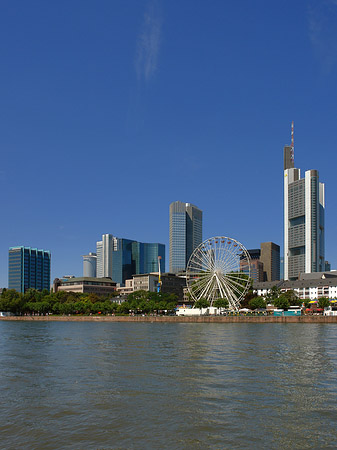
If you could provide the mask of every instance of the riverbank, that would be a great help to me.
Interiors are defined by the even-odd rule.
[[[20,316],[0,317],[0,321],[53,321],[102,322],[137,322],[180,323],[333,323],[337,324],[337,316],[311,316],[307,315],[299,316],[219,316],[137,316],[59,316],[48,315],[50,316]]]

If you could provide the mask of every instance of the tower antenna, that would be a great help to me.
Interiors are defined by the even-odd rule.
[[[294,164],[294,121],[292,121],[291,126],[291,160]]]

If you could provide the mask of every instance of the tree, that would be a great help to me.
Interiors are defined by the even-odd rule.
[[[269,303],[275,304],[274,301],[280,296],[280,292],[281,292],[278,286],[276,285],[274,285],[271,289],[266,296],[266,300],[268,304]]]
[[[208,308],[210,305],[206,298],[203,298],[199,299],[199,300],[195,302],[194,306],[197,308]]]
[[[295,292],[294,290],[287,290],[287,291],[282,294],[282,295],[288,299],[290,307],[291,306],[300,306],[302,303],[302,301]]]
[[[134,300],[139,301],[148,300],[148,299],[150,296],[148,291],[143,290],[139,290],[129,294],[127,297],[128,301],[130,301],[130,302]]]
[[[303,301],[305,308],[309,308],[310,306],[310,299],[304,299]]]
[[[318,307],[324,309],[326,307],[330,306],[330,301],[329,299],[325,297],[321,297],[318,301]]]
[[[273,301],[274,306],[279,309],[285,309],[289,308],[290,304],[288,298],[283,294],[280,295],[280,296]]]
[[[253,281],[254,280],[250,279],[250,283],[249,290],[241,301],[240,304],[241,307],[248,307],[250,302],[252,299],[257,297],[257,295],[253,290]]]
[[[126,301],[117,306],[117,312],[121,314],[128,314],[130,309],[131,309],[130,305],[128,301]]]
[[[218,308],[228,308],[229,304],[228,300],[225,298],[220,298],[214,301],[216,302],[213,303],[213,307],[214,306]]]
[[[253,297],[249,302],[249,308],[253,310],[257,309],[261,309],[266,308],[266,301],[262,298],[264,297]]]

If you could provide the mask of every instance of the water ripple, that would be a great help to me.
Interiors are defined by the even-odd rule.
[[[309,449],[337,447],[336,423],[337,419],[336,395],[337,355],[335,349],[337,327],[329,324],[187,324],[36,322],[0,322],[0,381],[2,389],[0,401],[0,447],[5,449],[64,450],[149,449],[153,448],[186,449]]]

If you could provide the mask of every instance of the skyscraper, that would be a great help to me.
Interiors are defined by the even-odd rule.
[[[293,280],[298,278],[299,273],[308,273],[324,271],[325,252],[324,243],[324,228],[325,194],[324,184],[319,182],[319,175],[317,170],[307,170],[303,179],[300,175],[300,170],[294,167],[293,127],[292,130],[292,146],[284,146],[284,280]]]
[[[106,234],[102,236],[102,240],[97,242],[96,248],[97,250],[97,277],[109,277],[114,281],[120,284],[124,284],[126,279],[130,279],[134,275],[158,271],[158,256],[161,256],[161,269],[165,270],[165,245],[157,243],[143,243],[128,239],[118,238],[110,234]]]
[[[8,289],[15,289],[16,291],[24,293],[27,289],[31,288],[39,290],[45,289],[50,290],[50,279],[51,255],[49,251],[33,248],[21,246],[9,248]]]
[[[172,273],[177,273],[185,270],[189,259],[194,250],[202,241],[202,211],[195,206],[189,203],[185,203],[178,201],[170,203],[169,231],[170,235],[169,246],[169,271]]]
[[[261,245],[261,253],[260,260],[263,264],[263,268],[265,277],[265,281],[273,281],[280,280],[280,246],[272,242],[262,242]]]

